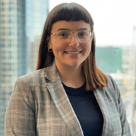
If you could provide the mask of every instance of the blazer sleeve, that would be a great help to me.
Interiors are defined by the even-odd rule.
[[[14,90],[12,94],[8,105],[6,110],[5,121],[5,125],[4,132],[5,136],[36,136],[35,117],[35,109],[33,96],[30,88],[24,80],[23,78],[18,78],[17,82],[16,82]]]
[[[119,114],[122,127],[122,136],[131,136],[131,133],[129,125],[127,120],[126,113],[123,103],[120,92],[118,88],[116,83],[115,82],[110,75],[110,80],[112,84],[112,87],[113,85],[115,92],[116,90],[115,94],[116,93],[117,106]]]

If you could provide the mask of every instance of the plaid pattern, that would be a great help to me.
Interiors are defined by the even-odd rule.
[[[17,81],[13,92],[10,99],[9,104],[6,111],[5,122],[5,136],[84,136],[82,129],[65,92],[58,74],[55,64],[54,63],[48,67],[33,72],[24,76],[20,77]],[[112,78],[108,75],[109,82],[107,87],[100,90],[99,89],[94,91],[95,96],[102,112],[104,118],[104,122],[102,136],[131,136],[129,126],[127,121],[125,112],[119,91],[115,83]]]

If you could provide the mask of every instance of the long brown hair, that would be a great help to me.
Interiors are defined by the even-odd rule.
[[[88,11],[85,8],[78,4],[74,3],[62,3],[54,8],[49,14],[46,20],[43,31],[42,37],[40,43],[39,49],[37,66],[36,70],[46,67],[51,63],[53,62],[54,58],[54,56],[52,52],[48,52],[48,41],[51,33],[52,25],[56,22],[61,20],[70,21],[78,21],[82,20],[89,24],[90,24],[91,30],[91,32],[95,33],[94,32],[93,26],[94,24],[92,18]],[[94,90],[98,88],[102,88],[107,86],[107,84],[108,80],[106,76],[101,70],[97,68],[95,58],[95,34],[92,40],[91,51],[89,55],[86,59],[83,64],[83,71],[85,76],[86,82],[86,90]]]

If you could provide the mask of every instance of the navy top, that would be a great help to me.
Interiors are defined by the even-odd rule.
[[[68,87],[62,83],[71,104],[80,123],[84,134],[84,136],[100,136],[102,135],[103,123],[103,117],[101,111],[94,95],[93,91],[91,91],[87,92],[85,89],[85,84],[79,88],[74,88]]]

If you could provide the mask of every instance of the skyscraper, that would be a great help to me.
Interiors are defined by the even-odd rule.
[[[48,0],[0,0],[0,136],[4,136],[4,120],[6,108],[7,105],[11,94],[13,90],[17,77],[18,77],[27,73],[30,71],[34,70],[36,66],[37,57],[39,42],[42,32],[45,20],[48,13],[48,10],[49,4]]]
[[[98,66],[103,72],[107,73],[111,73],[122,72],[122,50],[121,48],[113,47],[97,47],[96,50],[96,61]]]

